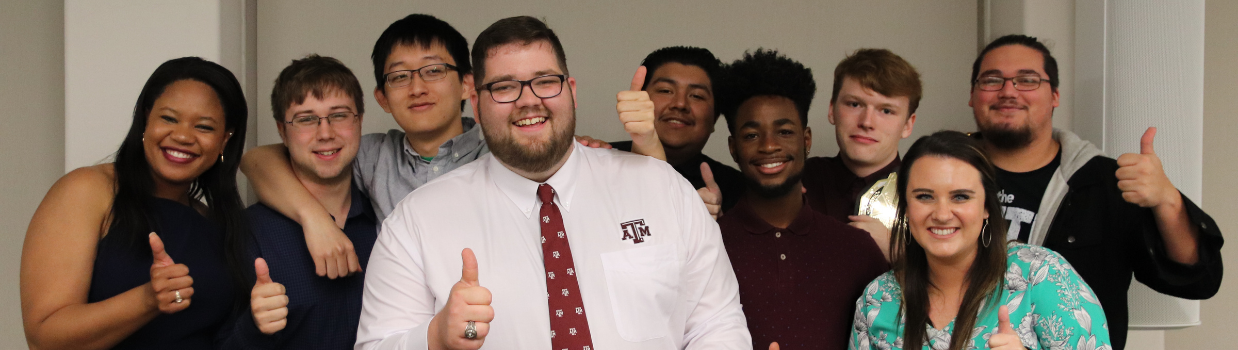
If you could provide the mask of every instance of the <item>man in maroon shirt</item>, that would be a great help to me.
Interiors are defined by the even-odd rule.
[[[898,142],[911,135],[922,90],[919,74],[914,67],[897,55],[885,49],[860,49],[840,62],[834,72],[833,90],[828,117],[834,128],[840,152],[834,157],[816,157],[808,159],[805,165],[803,183],[808,204],[815,210],[869,232],[888,258],[889,229],[873,217],[856,215],[858,198],[877,181],[885,178],[899,169]]]
[[[815,92],[815,84],[810,71],[801,64],[770,50],[758,50],[731,64],[720,91],[720,103],[732,136],[728,138],[730,150],[744,177],[747,187],[740,201],[719,220],[724,244],[739,282],[741,300],[755,349],[766,349],[771,342],[778,342],[782,349],[844,349],[847,345],[855,301],[869,282],[889,268],[880,250],[867,233],[808,207],[801,192],[801,178],[811,141],[811,130],[806,126],[808,109]]]

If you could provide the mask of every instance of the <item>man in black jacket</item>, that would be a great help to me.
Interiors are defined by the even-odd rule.
[[[1067,131],[1052,129],[1052,114],[1059,101],[1057,65],[1047,48],[1032,37],[1009,34],[990,43],[973,63],[971,106],[984,145],[998,171],[998,181],[1004,190],[998,195],[1010,225],[1006,238],[1044,246],[1061,253],[1093,289],[1105,310],[1114,349],[1124,349],[1128,320],[1127,294],[1132,276],[1158,292],[1182,298],[1206,299],[1217,293],[1222,277],[1221,247],[1223,240],[1214,220],[1172,186],[1153,150],[1154,128],[1143,135],[1140,154],[1124,154],[1116,160],[1104,156],[1095,146]]]

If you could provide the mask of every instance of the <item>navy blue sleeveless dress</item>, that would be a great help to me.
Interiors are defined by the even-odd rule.
[[[177,263],[186,265],[193,280],[194,293],[189,307],[175,314],[161,314],[117,345],[114,349],[212,349],[217,330],[227,318],[233,306],[232,281],[226,265],[222,228],[190,207],[171,200],[156,198],[152,203],[155,232],[160,236],[170,257]],[[87,302],[99,302],[150,282],[150,269],[153,260],[148,252],[145,256],[136,256],[120,236],[108,234],[99,243]],[[144,242],[148,239],[143,235],[139,239]]]

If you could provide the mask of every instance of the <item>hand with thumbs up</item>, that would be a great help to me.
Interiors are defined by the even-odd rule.
[[[466,248],[461,253],[463,264],[461,280],[453,286],[446,304],[433,318],[429,327],[428,336],[430,350],[451,349],[480,349],[489,330],[489,323],[494,319],[494,311],[491,306],[492,296],[489,290],[478,283],[478,264],[472,249]],[[475,339],[465,338],[465,331],[470,321],[474,322],[476,333]]]
[[[286,289],[282,284],[274,282],[271,278],[267,262],[262,258],[257,258],[255,262],[256,282],[251,291],[251,312],[255,324],[263,334],[270,335],[285,328],[287,321],[289,299],[286,294]]]
[[[192,287],[193,279],[189,275],[189,268],[183,264],[176,264],[166,252],[162,241],[156,233],[152,232],[149,236],[149,242],[152,251],[153,261],[150,271],[151,278],[150,291],[151,298],[161,312],[170,314],[182,311],[190,305],[194,291]]]
[[[698,194],[701,198],[713,219],[717,220],[721,215],[722,194],[719,187],[715,181],[711,170],[707,163],[702,162],[700,167],[701,174],[706,186],[697,190]]]
[[[1153,142],[1156,131],[1156,127],[1149,127],[1141,139],[1141,149],[1139,154],[1129,153],[1121,155],[1117,160],[1119,168],[1115,173],[1118,180],[1118,187],[1122,192],[1123,199],[1130,203],[1146,208],[1154,208],[1166,203],[1176,208],[1181,206],[1181,196],[1165,174],[1161,161],[1154,151]]]
[[[1009,318],[1008,308],[1005,306],[1000,306],[998,312],[998,323],[999,331],[990,337],[988,343],[989,347],[994,350],[1011,349],[1021,350],[1025,348],[1018,335],[1014,330]]]
[[[640,66],[637,70],[632,80],[628,91],[620,91],[617,95],[617,103],[616,108],[621,122],[623,122],[625,131],[632,137],[632,152],[653,157],[663,160],[667,159],[654,125],[655,115],[654,111],[655,107],[647,92],[641,90],[646,74],[646,67]]]

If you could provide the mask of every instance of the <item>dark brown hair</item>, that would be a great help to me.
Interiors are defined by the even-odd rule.
[[[490,55],[489,51],[501,46],[514,43],[525,45],[544,40],[552,45],[559,65],[564,75],[569,75],[564,50],[556,34],[542,21],[530,16],[518,16],[500,19],[481,32],[475,41],[473,49],[471,53],[473,66],[475,70],[474,81],[476,87],[481,89],[485,76],[485,59]]]
[[[898,202],[899,221],[892,233],[890,244],[891,264],[894,275],[901,287],[903,300],[899,309],[905,318],[904,341],[908,348],[917,348],[926,340],[926,327],[928,323],[929,299],[928,294],[929,288],[934,288],[929,278],[929,269],[925,252],[922,246],[911,237],[908,231],[906,214],[908,198],[906,193],[910,176],[933,176],[929,174],[910,174],[915,161],[927,156],[957,159],[969,164],[979,171],[984,193],[984,206],[990,217],[987,228],[982,231],[978,238],[982,243],[986,234],[990,235],[988,248],[980,242],[975,259],[966,276],[967,289],[957,312],[949,350],[962,349],[973,336],[972,332],[979,312],[983,306],[985,312],[1000,305],[999,292],[1004,283],[1004,274],[1007,268],[1007,247],[1005,243],[1006,222],[1000,217],[1001,209],[997,196],[996,170],[977,141],[958,131],[939,131],[931,135],[922,137],[913,144],[907,153],[898,177]],[[991,302],[983,303],[987,296]]]
[[[1056,60],[1051,54],[1049,49],[1035,37],[1018,34],[1010,34],[996,39],[987,45],[979,54],[973,63],[970,85],[974,86],[979,73],[980,66],[985,56],[991,51],[997,48],[1013,45],[1019,45],[1033,49],[1041,53],[1043,60],[1043,68],[1048,76],[1049,83],[1053,91],[1057,91],[1058,87],[1060,83],[1059,79],[1058,66]]]
[[[330,93],[342,93],[353,99],[357,109],[355,113],[364,114],[364,100],[359,82],[353,73],[341,62],[334,58],[311,54],[301,59],[292,61],[290,65],[282,70],[275,82],[271,97],[273,116],[278,123],[284,123],[286,110],[295,104],[302,104],[309,95],[321,100]]]
[[[855,80],[862,86],[889,97],[907,96],[909,100],[909,107],[908,116],[915,113],[922,96],[922,85],[918,71],[909,63],[899,56],[886,49],[859,49],[844,59],[837,65],[834,73],[833,90],[830,105],[837,101],[844,78],[851,78]]]

